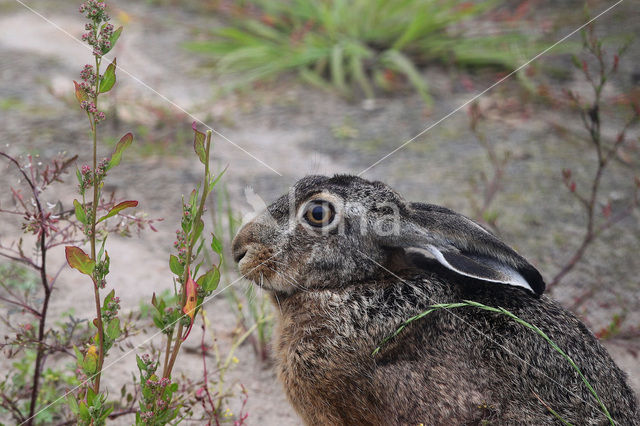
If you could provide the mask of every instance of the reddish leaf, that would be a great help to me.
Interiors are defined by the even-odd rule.
[[[82,89],[78,83],[74,80],[73,82],[75,87],[75,96],[79,103],[81,103],[88,100],[88,96],[86,92]]]
[[[69,265],[84,274],[91,276],[92,273],[95,267],[95,262],[81,249],[77,247],[73,246],[66,246],[65,249],[66,258]]]
[[[128,200],[130,201],[124,201],[118,204],[111,208],[107,214],[99,219],[96,223],[98,223],[110,217],[114,216],[121,211],[127,208],[134,207],[138,206],[138,201],[132,200]]]
[[[198,156],[198,157],[203,164],[206,164],[206,160],[205,141],[206,135],[203,133],[197,130],[197,123],[194,121],[192,124],[192,128],[194,131],[194,150]]]
[[[108,170],[116,166],[120,163],[123,151],[131,145],[133,141],[133,134],[129,132],[123,136],[117,144],[113,154],[106,169]]]
[[[187,280],[185,285],[186,297],[187,295],[186,302],[183,308],[183,313],[190,317],[191,321],[188,329],[182,340],[186,340],[190,332],[193,325],[195,312],[197,307],[197,289],[198,285],[192,278],[189,270],[187,267]]]

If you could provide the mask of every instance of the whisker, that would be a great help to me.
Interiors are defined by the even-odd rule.
[[[277,292],[273,292],[273,294],[275,298],[279,309],[281,314],[282,317],[283,315],[282,308],[279,300],[277,294]]]
[[[282,277],[285,281],[293,286],[298,289],[304,292],[309,292],[309,290],[307,289],[296,281],[296,280],[282,272],[272,268],[266,265],[263,265],[273,272]]]

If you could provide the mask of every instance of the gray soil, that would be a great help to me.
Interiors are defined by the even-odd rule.
[[[436,105],[428,112],[419,97],[409,92],[380,97],[373,102],[350,101],[301,85],[291,77],[236,95],[216,96],[224,81],[213,74],[206,59],[186,52],[180,44],[198,36],[198,31],[221,23],[188,2],[181,8],[178,2],[112,1],[114,21],[129,21],[115,51],[119,67],[117,89],[109,97],[119,104],[108,109],[109,120],[100,128],[105,139],[113,141],[128,130],[138,134],[138,146],[126,153],[124,162],[107,178],[108,190],[115,190],[121,199],[139,199],[141,208],[152,217],[162,217],[157,233],[145,232],[130,239],[114,238],[107,243],[112,260],[109,287],[115,287],[125,312],[138,310],[140,302],[172,285],[168,261],[181,211],[181,194],[188,194],[201,175],[198,161],[191,151],[190,123],[197,117],[229,139],[214,135],[216,169],[230,165],[223,182],[239,214],[252,211],[244,195],[247,186],[268,203],[304,174],[359,173],[497,81],[496,74],[432,67],[425,71]],[[499,153],[511,152],[501,191],[494,202],[501,237],[535,264],[549,280],[565,263],[581,241],[586,217],[562,184],[561,169],[571,167],[579,185],[587,186],[594,171],[594,155],[576,114],[534,99],[525,104],[523,88],[511,79],[483,95],[479,101],[490,117],[481,129]],[[33,153],[46,160],[61,151],[80,154],[79,164],[89,163],[90,150],[85,119],[73,99],[71,82],[89,58],[89,52],[69,36],[79,37],[84,26],[75,1],[31,1],[27,4],[52,22],[48,22],[12,0],[1,0],[0,5],[0,147],[12,154]],[[636,254],[640,245],[640,214],[636,211],[593,243],[583,260],[551,294],[575,310],[595,333],[610,324],[615,315],[623,315],[623,335],[602,341],[640,392],[640,336],[640,263]],[[385,181],[409,199],[444,205],[474,217],[470,199],[482,197],[472,184],[483,173],[492,173],[485,152],[470,130],[465,107],[366,172],[363,177]],[[236,395],[229,402],[236,414],[240,404],[239,383],[247,387],[247,424],[284,425],[301,423],[289,406],[269,362],[262,362],[248,343],[237,348],[238,361],[224,379]],[[614,212],[628,204],[640,163],[637,127],[628,134],[630,142],[604,178],[601,199],[611,201]],[[76,271],[64,270],[52,300],[52,318],[73,307],[78,317],[92,318],[92,294],[89,284]],[[579,2],[537,2],[539,9],[528,18],[535,23],[552,23],[546,37],[555,41],[581,24],[583,16]],[[222,293],[204,306],[223,354],[231,344],[238,321]],[[598,27],[614,40],[622,34],[640,33],[640,10],[627,0],[599,20]],[[637,41],[622,62],[620,72],[605,94],[607,100],[635,88],[640,45]],[[126,349],[111,351],[104,382],[113,389],[130,379],[136,358]],[[202,376],[202,360],[199,349],[201,331],[195,327],[176,368],[178,372],[194,379]],[[542,59],[539,66],[564,70],[564,74],[550,81],[553,91],[565,87],[587,91],[565,56]],[[620,126],[619,113],[603,116],[604,134],[612,138]],[[17,176],[2,164],[1,188],[16,184]],[[5,242],[18,235],[3,218],[0,240]],[[64,262],[61,249],[50,260],[53,270]],[[136,343],[145,341],[156,329],[150,324],[147,333],[134,337]],[[574,307],[577,298],[591,289],[591,297]],[[549,78],[540,72],[530,78],[537,84]],[[59,190],[66,207],[74,197]],[[603,10],[608,2],[596,2],[593,11]],[[117,423],[130,424],[131,418],[124,417]],[[162,342],[158,336],[152,342],[157,348]],[[236,282],[239,291],[249,284]],[[111,146],[100,149],[107,156]],[[578,46],[579,36],[569,39]]]

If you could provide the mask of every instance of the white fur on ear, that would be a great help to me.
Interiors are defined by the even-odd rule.
[[[406,253],[417,255],[437,260],[440,264],[453,271],[459,274],[484,281],[492,282],[520,287],[522,287],[535,294],[536,293],[524,277],[517,271],[510,266],[491,258],[467,255],[450,251],[444,251],[432,245],[426,243],[424,247],[410,247],[405,249]]]

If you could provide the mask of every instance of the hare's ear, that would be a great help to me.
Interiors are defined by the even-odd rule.
[[[479,225],[467,218],[450,210],[441,207],[424,204],[412,203],[413,211],[413,222],[417,225],[416,232],[403,239],[403,248],[408,261],[417,267],[428,268],[429,260],[434,260],[455,273],[480,280],[494,283],[522,287],[539,296],[545,291],[545,284],[539,272],[528,262],[509,247]]]

